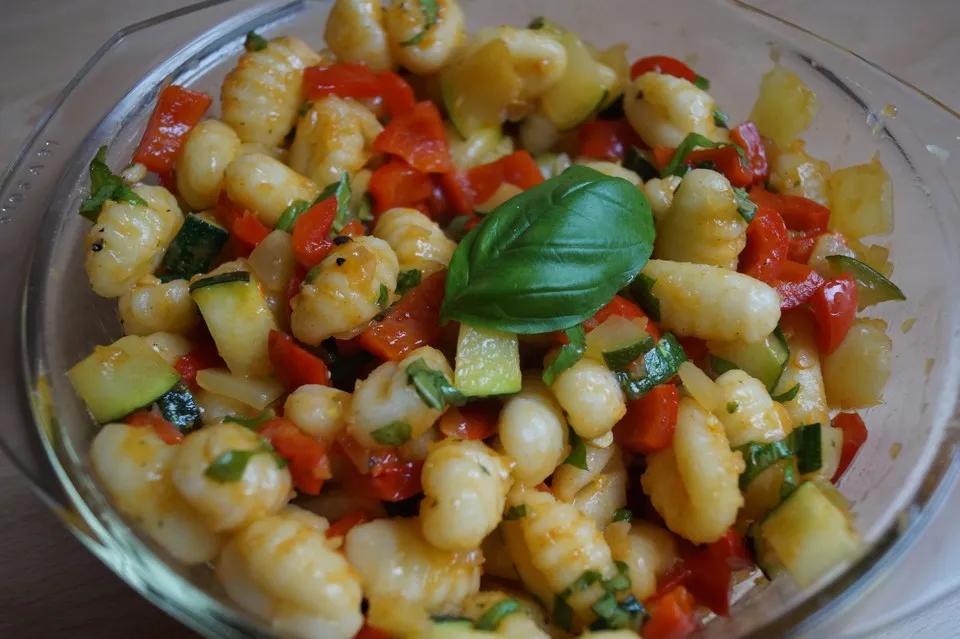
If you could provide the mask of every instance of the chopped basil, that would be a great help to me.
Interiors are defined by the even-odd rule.
[[[751,222],[755,216],[758,207],[751,199],[750,201],[747,191],[741,188],[735,187],[733,189],[738,212],[745,221]]]
[[[254,31],[249,31],[246,35],[244,42],[244,46],[247,51],[259,51],[265,49],[268,45],[268,41]]]
[[[319,273],[320,271],[320,265],[318,264],[310,268],[305,275],[303,282],[308,284],[312,282]]]
[[[379,289],[379,293],[376,302],[381,309],[385,308],[388,304],[390,295],[389,290],[385,284],[381,284]]]
[[[543,381],[547,386],[552,385],[558,376],[578,362],[582,357],[585,350],[585,333],[582,325],[578,325],[563,331],[570,342],[562,346],[556,357],[543,372],[542,377]]]
[[[366,192],[361,198],[357,206],[356,216],[359,221],[366,222],[371,221],[375,218],[372,213],[372,209],[373,205],[371,196]]]
[[[538,30],[544,28],[548,23],[547,19],[543,16],[537,16],[528,23],[527,28],[533,30]]]
[[[713,116],[714,122],[717,127],[722,128],[729,129],[729,116],[724,112],[716,108],[713,112]]]
[[[454,387],[443,373],[429,367],[422,358],[418,358],[409,364],[406,368],[409,383],[415,387],[419,395],[426,405],[436,410],[443,410],[446,405],[461,406],[466,400],[462,393]]]
[[[616,510],[613,515],[611,522],[627,521],[627,522],[631,521],[633,516],[631,510],[624,508]]]
[[[631,345],[614,351],[606,352],[602,354],[605,363],[610,370],[626,370],[634,361],[654,347],[654,340],[648,335],[642,339]]]
[[[732,414],[736,413],[739,408],[739,403],[735,401],[731,401],[726,403],[726,410],[728,414]]]
[[[101,146],[89,166],[90,186],[90,195],[81,202],[79,210],[80,214],[92,221],[95,222],[105,202],[110,200],[137,205],[146,206],[146,201],[130,188],[119,175],[114,174],[106,163],[106,146]]]
[[[631,285],[630,290],[631,294],[647,315],[654,321],[660,321],[660,300],[653,294],[652,290],[656,280],[641,272]]]
[[[275,417],[275,413],[273,409],[267,408],[257,415],[253,417],[245,417],[237,415],[228,415],[223,418],[224,422],[236,423],[248,429],[255,430],[268,421]]]
[[[658,343],[644,355],[642,360],[644,372],[643,377],[635,377],[631,371],[616,371],[616,376],[628,398],[632,400],[637,399],[645,394],[655,386],[667,381],[676,374],[680,364],[687,360],[686,355],[681,345],[671,333],[664,333]]]
[[[400,296],[411,290],[420,284],[422,279],[422,272],[417,269],[412,269],[400,272],[397,279],[396,294]]]
[[[780,394],[771,396],[771,399],[778,402],[788,402],[792,400],[796,397],[799,392],[800,388],[800,384],[798,383],[792,387],[784,392]]]
[[[570,431],[571,451],[563,463],[571,465],[582,470],[588,470],[586,455],[586,446],[582,439],[572,430]]]
[[[776,442],[766,443],[751,442],[735,449],[740,451],[745,462],[745,469],[740,478],[741,489],[746,488],[760,473],[773,464],[781,460],[796,457],[798,470],[802,475],[814,471],[822,467],[822,457],[820,423],[798,427],[782,440]]]
[[[284,231],[290,232],[299,216],[310,208],[310,203],[304,200],[296,200],[284,210],[275,226],[276,229]]]
[[[508,521],[515,520],[525,517],[527,514],[527,508],[525,504],[519,504],[521,505],[513,506],[509,507],[504,515],[503,519]]]
[[[482,631],[495,631],[506,616],[521,611],[521,606],[514,598],[507,598],[499,601],[484,612],[484,613],[474,624],[475,628]]]
[[[616,560],[614,563],[618,571],[617,575],[609,579],[602,582],[604,589],[609,592],[616,592],[629,589],[631,585],[628,566],[622,561]]]
[[[697,74],[694,81],[694,85],[698,88],[704,91],[709,90],[710,86],[710,81],[705,77]]]
[[[745,159],[745,154],[742,148],[735,144],[720,142],[715,142],[700,134],[696,133],[689,133],[676,148],[670,161],[662,170],[660,176],[665,177],[672,175],[683,175],[686,171],[686,164],[687,158],[691,152],[698,148],[716,149],[728,147],[733,147],[741,157],[741,159]]]
[[[189,285],[189,291],[192,292],[205,287],[210,286],[229,283],[240,282],[246,283],[250,281],[250,273],[246,271],[231,271],[212,276],[207,277],[197,280]]]
[[[351,209],[351,203],[352,193],[349,176],[346,172],[342,172],[339,179],[333,186],[337,204],[337,210],[332,227],[334,233],[340,233],[345,226],[354,218]]]
[[[204,475],[217,482],[225,483],[238,481],[242,478],[248,463],[253,456],[264,453],[269,454],[273,457],[278,468],[286,467],[286,461],[277,455],[272,446],[265,439],[258,448],[251,450],[227,450],[216,457],[204,471]]]
[[[407,442],[411,437],[411,428],[408,423],[401,421],[395,421],[372,431],[371,435],[377,443],[387,446],[399,446]]]
[[[553,623],[562,629],[569,632],[572,627],[573,613],[572,609],[566,601],[560,594],[556,594],[554,598],[553,612],[552,619]]]
[[[436,0],[417,0],[424,18],[423,28],[414,36],[404,41],[400,42],[400,46],[411,46],[419,44],[426,36],[428,31],[437,24],[439,13],[439,8]]]
[[[448,238],[458,242],[465,236],[467,232],[465,227],[473,219],[473,215],[458,215],[451,220],[444,231]]]
[[[638,174],[644,182],[660,177],[655,165],[648,159],[644,156],[642,151],[638,147],[631,145],[625,152],[623,163],[623,167]]]

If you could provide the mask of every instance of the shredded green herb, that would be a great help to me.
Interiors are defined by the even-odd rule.
[[[409,383],[413,385],[419,395],[426,405],[436,410],[442,410],[448,405],[460,406],[467,400],[461,392],[454,387],[443,373],[430,367],[422,358],[418,358],[405,367]]]
[[[424,19],[423,28],[414,36],[400,43],[404,47],[416,45],[423,41],[429,30],[437,24],[439,15],[439,8],[436,0],[417,0],[420,6]]]
[[[380,444],[387,446],[399,446],[407,442],[411,437],[411,428],[408,423],[401,421],[394,421],[371,432],[372,438]]]
[[[582,470],[588,470],[586,455],[586,446],[582,439],[571,429],[570,433],[571,451],[563,463],[571,465]]]
[[[81,202],[79,210],[80,214],[90,220],[95,222],[105,202],[109,200],[144,206],[148,205],[146,201],[129,187],[119,175],[114,174],[106,163],[107,146],[101,146],[89,166],[90,186],[90,195]]]
[[[268,45],[268,40],[261,36],[252,30],[247,33],[244,42],[244,46],[247,51],[259,51],[265,49]]]
[[[402,296],[407,292],[411,290],[420,284],[422,279],[422,272],[417,269],[412,269],[400,272],[397,279],[396,295]]]
[[[551,386],[558,376],[578,362],[582,357],[585,350],[585,332],[582,325],[577,325],[564,331],[569,343],[563,345],[555,358],[543,372],[542,377],[544,383]]]

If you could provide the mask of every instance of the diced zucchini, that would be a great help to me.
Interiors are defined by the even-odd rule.
[[[836,350],[823,358],[823,381],[828,404],[845,410],[869,407],[881,403],[884,388],[891,372],[891,359],[892,341],[886,333],[886,322],[878,319],[858,318]]]
[[[828,498],[814,482],[805,482],[762,522],[759,536],[772,552],[777,562],[783,565],[801,587],[808,585],[839,564],[856,555],[860,541],[847,515]]]
[[[843,431],[837,428],[824,424],[820,428],[820,456],[821,460],[819,468],[802,476],[801,479],[805,480],[820,477],[827,481],[831,480],[839,465],[843,441]]]
[[[881,273],[857,259],[844,255],[833,255],[825,257],[834,276],[845,273],[850,274],[856,282],[858,311],[878,303],[891,300],[906,300],[905,296],[901,290]]]
[[[259,379],[236,376],[225,369],[209,368],[198,371],[196,377],[197,384],[204,390],[236,400],[257,410],[263,409],[283,394],[285,390],[284,386],[274,379]]]
[[[744,523],[758,521],[774,509],[796,488],[798,473],[796,469],[796,463],[793,457],[780,460],[764,469],[743,489],[744,505],[738,516],[738,520]]]
[[[617,83],[617,75],[613,70],[595,60],[588,47],[573,32],[564,32],[557,38],[567,51],[567,68],[562,78],[541,96],[541,111],[561,130],[568,130],[588,119],[605,105],[611,89]]]
[[[157,399],[157,406],[162,416],[179,430],[185,433],[190,432],[201,425],[201,411],[190,390],[184,383],[178,382],[172,389]]]
[[[107,346],[97,346],[91,355],[74,365],[67,373],[70,381],[97,421],[103,423],[119,419],[141,408],[151,404],[174,387],[179,382],[180,376],[141,336],[126,336]]]
[[[232,372],[238,375],[260,377],[267,375],[271,370],[267,347],[268,333],[277,328],[276,321],[263,296],[257,283],[247,271],[236,270],[238,263],[227,263],[206,277],[195,281],[191,284],[191,295],[198,306],[220,354]]]
[[[642,374],[638,374],[633,365],[627,370],[620,370],[615,372],[616,377],[628,399],[635,400],[647,393],[655,386],[664,383],[677,374],[681,364],[687,360],[685,351],[672,333],[664,333],[656,345],[645,353],[642,358]]]
[[[726,342],[710,341],[707,346],[710,352],[715,356],[727,361],[761,381],[771,391],[775,387],[789,359],[789,348],[781,332],[777,329],[763,340],[754,343],[738,342]]]
[[[599,361],[603,361],[603,354],[617,351],[632,346],[637,343],[648,339],[649,335],[646,329],[647,322],[646,318],[628,319],[622,316],[614,315],[586,334],[586,343],[585,356],[590,357]]]
[[[222,249],[229,236],[229,232],[217,223],[208,214],[188,214],[183,224],[164,255],[162,267],[166,275],[174,279],[188,279],[196,274],[206,272]]]
[[[519,392],[521,387],[521,376],[518,339],[515,334],[461,324],[459,333],[455,364],[455,386],[466,396],[486,396]]]
[[[508,106],[520,99],[521,81],[514,67],[510,51],[506,43],[499,39],[494,39],[447,68],[441,77],[441,90],[445,107],[450,120],[462,137],[466,138],[485,128],[499,127],[506,117]]]

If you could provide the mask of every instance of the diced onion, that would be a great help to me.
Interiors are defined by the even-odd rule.
[[[277,381],[269,379],[259,379],[234,376],[227,369],[204,369],[197,372],[196,379],[198,385],[205,390],[232,398],[260,411],[284,393],[284,386]]]

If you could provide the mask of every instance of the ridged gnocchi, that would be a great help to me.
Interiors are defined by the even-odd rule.
[[[199,319],[197,308],[190,296],[188,281],[180,279],[163,283],[156,277],[146,276],[119,296],[118,303],[120,318],[125,334],[132,335],[143,335],[163,331],[178,333],[186,333],[196,325]]]
[[[627,87],[624,97],[624,111],[632,127],[649,146],[677,147],[688,133],[697,133],[715,141],[727,141],[726,131],[715,126],[713,114],[716,107],[714,100],[709,94],[685,79],[651,71],[640,75]]]
[[[519,604],[517,610],[501,618],[496,628],[490,632],[488,636],[493,636],[503,639],[549,639],[550,635],[545,630],[546,625],[543,612],[535,602],[514,592],[494,591],[488,591],[479,592],[467,598],[463,605],[463,614],[475,622],[483,618],[484,614],[505,600],[511,599]]]
[[[370,320],[387,307],[396,288],[399,265],[397,257],[388,244],[379,238],[364,236],[355,238],[334,248],[319,265],[316,273],[302,284],[299,294],[292,299],[291,327],[295,336],[305,343],[314,345],[331,336],[346,340],[362,331]]]
[[[783,394],[798,385],[796,397],[782,403],[793,424],[797,426],[815,423],[826,424],[830,422],[820,356],[816,344],[815,330],[808,318],[789,313],[780,324],[789,348],[789,357],[781,376],[774,390],[774,395]]]
[[[224,184],[227,195],[233,203],[254,212],[263,223],[271,227],[275,225],[286,208],[299,199],[310,203],[319,193],[319,189],[313,181],[295,171],[280,161],[262,153],[251,153],[240,156],[228,165],[225,173]]]
[[[373,141],[383,128],[373,113],[359,102],[331,95],[313,103],[298,120],[294,138],[290,147],[289,164],[296,171],[308,177],[321,187],[337,181],[342,173],[352,174],[362,169],[373,154],[372,145]]]
[[[723,407],[715,413],[724,426],[727,438],[731,447],[737,447],[751,442],[768,443],[781,440],[792,430],[793,425],[788,414],[782,405],[772,400],[763,383],[741,370],[735,369],[724,373],[715,380],[723,395]]]
[[[557,376],[550,388],[557,401],[564,411],[570,425],[579,436],[588,439],[600,437],[609,432],[613,427],[626,413],[626,402],[622,389],[613,372],[604,364],[588,358],[584,358]]]
[[[281,37],[270,41],[264,49],[245,52],[240,58],[235,68],[229,72],[224,80],[220,95],[223,121],[234,129],[241,141],[259,143],[269,147],[279,146],[295,124],[298,110],[303,102],[302,76],[305,68],[320,63],[320,56],[303,41],[294,37]]]
[[[363,63],[375,71],[384,71],[390,69],[393,65],[387,40],[386,30],[383,23],[384,14],[381,0],[336,0],[331,7],[325,28],[324,37],[327,45],[340,61],[351,63]]]
[[[644,192],[650,204],[655,221],[659,224],[665,219],[668,214],[677,190],[682,181],[681,177],[672,175],[662,178],[653,178],[647,181],[643,186]]]
[[[616,510],[626,507],[628,476],[619,447],[615,443],[603,448],[587,445],[586,471],[570,464],[563,464],[555,471],[551,484],[551,490],[558,499],[571,503],[583,513],[591,518],[601,530],[609,524]]]
[[[499,442],[506,454],[514,461],[513,474],[517,481],[530,486],[538,484],[548,477],[563,460],[568,452],[568,426],[562,410],[547,387],[537,377],[527,376],[523,379],[521,392],[508,398],[500,413],[498,423]]]
[[[387,242],[397,256],[400,271],[419,270],[424,277],[446,267],[457,245],[445,235],[438,224],[416,209],[406,208],[392,208],[379,215],[373,231],[373,235]]]
[[[530,104],[559,81],[563,77],[568,65],[566,48],[554,37],[540,31],[527,28],[524,29],[504,25],[480,30],[471,41],[470,50],[474,51],[492,40],[501,40],[508,48],[512,66],[520,81],[520,92],[518,98],[523,104]]]
[[[436,15],[435,23],[429,27],[423,3],[400,0],[392,2],[384,11],[384,25],[392,60],[419,76],[437,72],[449,62],[465,38],[465,20],[463,12],[456,0],[435,0]]]
[[[613,559],[626,564],[631,582],[631,593],[642,602],[656,592],[658,579],[668,572],[679,559],[678,549],[676,540],[670,532],[656,525],[642,520],[633,522],[621,521],[612,523],[605,528],[604,535],[610,547]]]
[[[212,119],[201,122],[187,135],[176,163],[177,190],[181,198],[194,210],[211,209],[216,204],[223,184],[226,167],[239,155],[242,142],[236,132],[228,125],[219,120]]]
[[[307,384],[299,387],[288,396],[284,404],[284,416],[291,420],[304,432],[326,442],[331,442],[346,429],[346,417],[352,401],[351,394],[332,387],[316,384]]]

